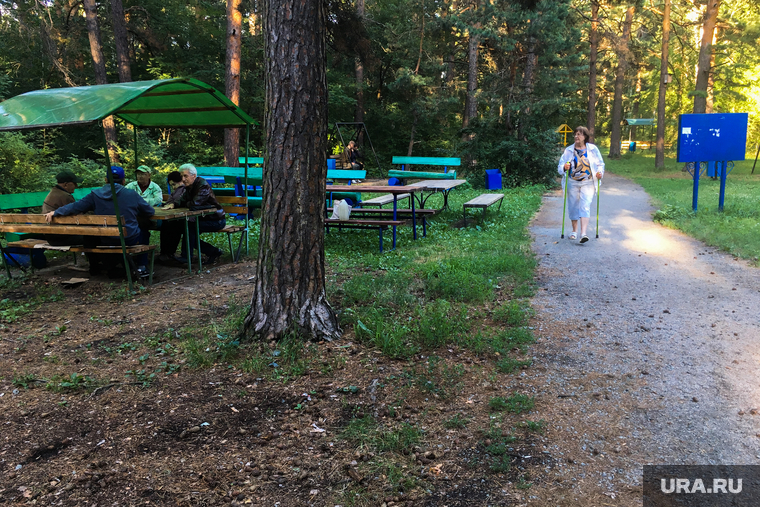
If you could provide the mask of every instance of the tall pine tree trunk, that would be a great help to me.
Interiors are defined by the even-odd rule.
[[[250,311],[244,322],[244,333],[248,338],[264,340],[278,339],[291,332],[298,332],[302,338],[331,339],[341,335],[337,319],[326,298],[325,280],[324,227],[325,212],[327,125],[326,42],[326,20],[325,3],[321,0],[268,0],[265,9],[265,53],[266,83],[265,116],[266,144],[264,171],[264,192],[256,278]]]
[[[588,98],[587,125],[590,135],[589,142],[594,142],[596,115],[596,98],[597,76],[597,56],[599,40],[598,29],[598,17],[599,5],[597,1],[592,1],[592,11],[591,15],[592,19],[590,33],[589,81]]]
[[[241,43],[242,17],[240,10],[241,0],[227,0],[226,66],[225,81],[226,96],[235,104],[239,106],[240,98]],[[227,167],[237,167],[239,154],[239,129],[225,129],[224,148],[225,159]]]
[[[477,73],[478,53],[479,39],[478,35],[471,30],[469,35],[468,50],[468,70],[467,93],[465,101],[465,108],[462,127],[466,128],[470,125],[470,120],[475,118],[477,114],[477,103],[476,99],[477,87]],[[464,142],[472,137],[468,134],[463,134]]]
[[[618,65],[616,73],[613,105],[612,112],[612,119],[609,156],[611,158],[619,158],[621,154],[620,148],[621,138],[621,127],[623,104],[623,91],[625,74],[627,66],[628,54],[628,45],[635,6],[632,6],[627,9],[622,36],[618,45]]]
[[[110,0],[111,4],[111,10],[114,35],[114,40],[117,57],[119,80],[123,83],[132,81],[130,63],[129,47],[128,42],[125,17],[123,7],[122,0]]]
[[[103,53],[100,32],[97,15],[97,8],[95,0],[83,0],[83,6],[85,11],[86,21],[96,83],[97,85],[107,84],[107,78],[104,54]],[[118,153],[116,149],[117,143],[117,137],[115,125],[113,117],[109,116],[103,120],[103,125],[111,163],[119,165],[119,160]]]
[[[354,118],[354,122],[364,122],[364,80],[363,63],[359,55],[355,60],[356,103]],[[357,0],[356,4],[357,10],[357,17],[363,22],[365,11],[365,7],[364,0]],[[360,147],[363,143],[363,137],[364,131],[363,129],[359,131],[357,141]]]
[[[639,114],[641,95],[642,84],[641,73],[641,68],[637,65],[636,72],[636,85],[635,91],[631,113],[631,118],[638,118]],[[637,131],[637,127],[632,125],[629,129],[629,141],[636,141]]]
[[[535,71],[537,67],[538,58],[536,53],[537,41],[536,37],[531,35],[528,39],[526,59],[522,85],[524,98],[527,103],[522,112],[522,118],[519,125],[519,135],[522,139],[526,134],[526,129],[529,125],[530,106],[533,91]]]
[[[669,40],[670,32],[670,12],[671,0],[665,0],[663,17],[662,46],[660,77],[657,116],[657,129],[655,167],[656,171],[664,169],[664,146],[666,97],[668,77]]]
[[[711,70],[710,65],[712,53],[712,45],[713,37],[721,0],[709,0],[707,4],[704,17],[702,38],[700,48],[694,98],[693,113],[705,113],[707,102],[707,92],[709,81],[709,77]]]

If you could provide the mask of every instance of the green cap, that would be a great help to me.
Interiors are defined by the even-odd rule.
[[[57,183],[62,183],[71,182],[79,184],[83,182],[83,178],[76,176],[72,171],[68,170],[63,170],[56,175],[56,179]]]
[[[136,172],[141,172],[151,174],[152,171],[151,170],[148,166],[142,165],[141,165],[136,168]]]

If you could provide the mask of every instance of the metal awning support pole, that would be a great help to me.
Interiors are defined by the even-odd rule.
[[[101,122],[101,128],[104,142],[105,156],[108,180],[110,184],[112,192],[112,196],[114,204],[114,210],[119,231],[119,235],[128,282],[129,291],[134,290],[128,256],[126,250],[125,237],[121,217],[119,210],[118,203],[113,175],[111,169],[111,163],[108,148],[108,143],[105,130]]]
[[[135,171],[136,171],[139,164],[138,159],[138,138],[137,129],[136,125],[133,125],[134,137],[134,167]]]
[[[249,154],[250,132],[250,124],[246,124],[246,135],[245,158],[244,180],[245,182],[244,187],[245,205],[248,210],[245,217],[246,223],[245,231],[246,237],[246,255],[249,256],[249,215],[251,211],[249,207],[248,196],[248,172],[249,164],[248,160]]]

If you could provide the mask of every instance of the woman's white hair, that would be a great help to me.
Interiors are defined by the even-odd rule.
[[[187,163],[182,165],[178,168],[179,172],[183,172],[187,171],[190,175],[195,176],[197,176],[197,170],[196,168],[193,164]]]

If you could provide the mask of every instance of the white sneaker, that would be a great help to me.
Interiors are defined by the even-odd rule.
[[[577,239],[577,233],[575,232],[571,232],[569,236],[569,239],[573,240]]]

